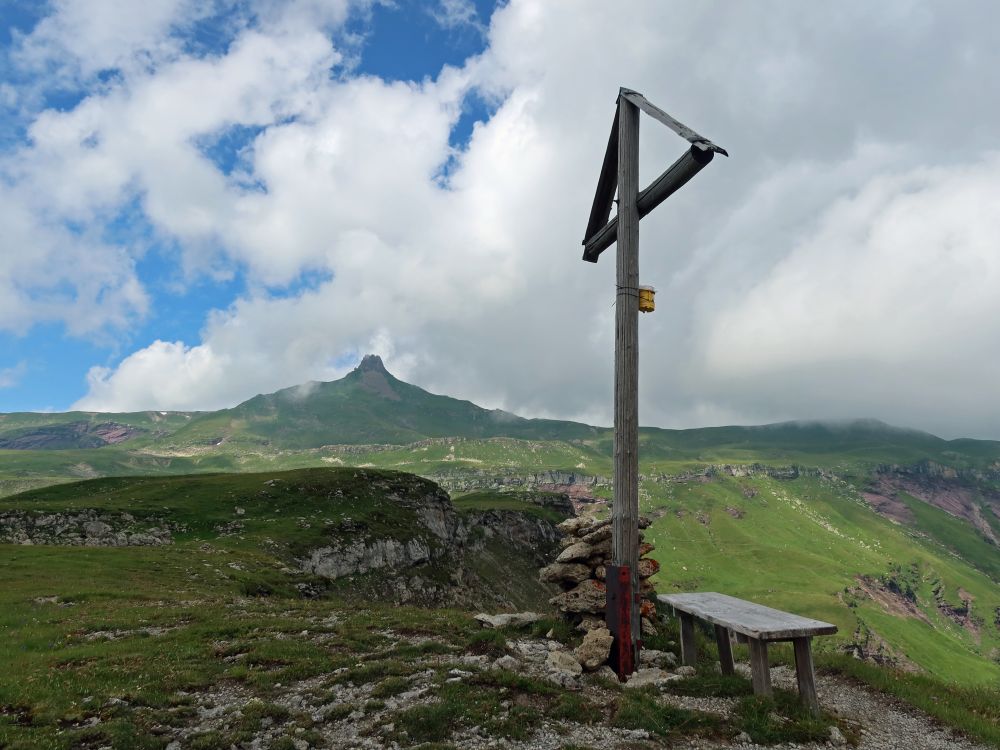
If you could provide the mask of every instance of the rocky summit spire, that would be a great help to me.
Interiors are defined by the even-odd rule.
[[[394,379],[385,368],[381,359],[378,355],[370,354],[365,356],[355,370],[356,376],[360,379],[361,387],[368,391],[393,401],[399,401],[400,397],[393,387]]]
[[[388,374],[386,369],[380,356],[373,354],[367,354],[362,359],[356,370],[360,372],[376,372],[384,374]]]

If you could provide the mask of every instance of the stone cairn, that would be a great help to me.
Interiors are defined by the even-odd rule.
[[[562,549],[555,562],[539,570],[539,578],[541,582],[558,584],[564,591],[549,600],[585,635],[582,653],[577,654],[583,667],[590,670],[599,669],[607,660],[612,640],[605,623],[606,593],[606,567],[612,560],[612,528],[610,519],[602,520],[586,516],[578,516],[563,521],[557,527],[564,535],[560,542]],[[641,633],[648,636],[657,634],[653,622],[656,612],[653,601],[654,589],[648,579],[661,568],[657,561],[646,556],[654,549],[653,545],[646,543],[640,530],[640,551],[639,571],[641,599]],[[639,522],[640,529],[648,528],[650,521],[642,516]]]

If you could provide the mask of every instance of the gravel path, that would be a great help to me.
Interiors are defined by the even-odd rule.
[[[859,750],[996,750],[989,746],[976,743],[958,736],[951,729],[937,725],[933,719],[889,696],[870,690],[842,677],[817,675],[817,690],[820,702],[824,709],[837,715],[860,736]],[[794,671],[784,666],[771,669],[773,685],[792,690],[797,690]],[[763,747],[752,743],[703,743],[689,746],[709,749],[756,750]],[[770,746],[772,750],[811,750],[831,747],[831,743],[818,744],[811,743]],[[719,699],[710,699],[699,709],[719,711]],[[686,699],[686,708],[698,708],[697,699]]]

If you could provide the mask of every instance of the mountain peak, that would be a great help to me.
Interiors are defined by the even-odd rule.
[[[361,387],[370,392],[393,401],[400,401],[400,397],[391,384],[394,379],[385,368],[381,359],[378,355],[370,354],[363,357],[362,361],[354,370],[360,380]]]
[[[367,354],[362,359],[360,363],[355,369],[360,372],[375,372],[387,375],[389,374],[385,367],[383,362],[380,356],[375,354]]]

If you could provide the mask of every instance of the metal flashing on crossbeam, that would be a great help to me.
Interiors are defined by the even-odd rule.
[[[628,100],[652,117],[694,145],[703,150],[710,150],[728,157],[727,151],[694,131],[668,114],[645,98],[642,94],[626,88],[620,88],[620,96]]]

